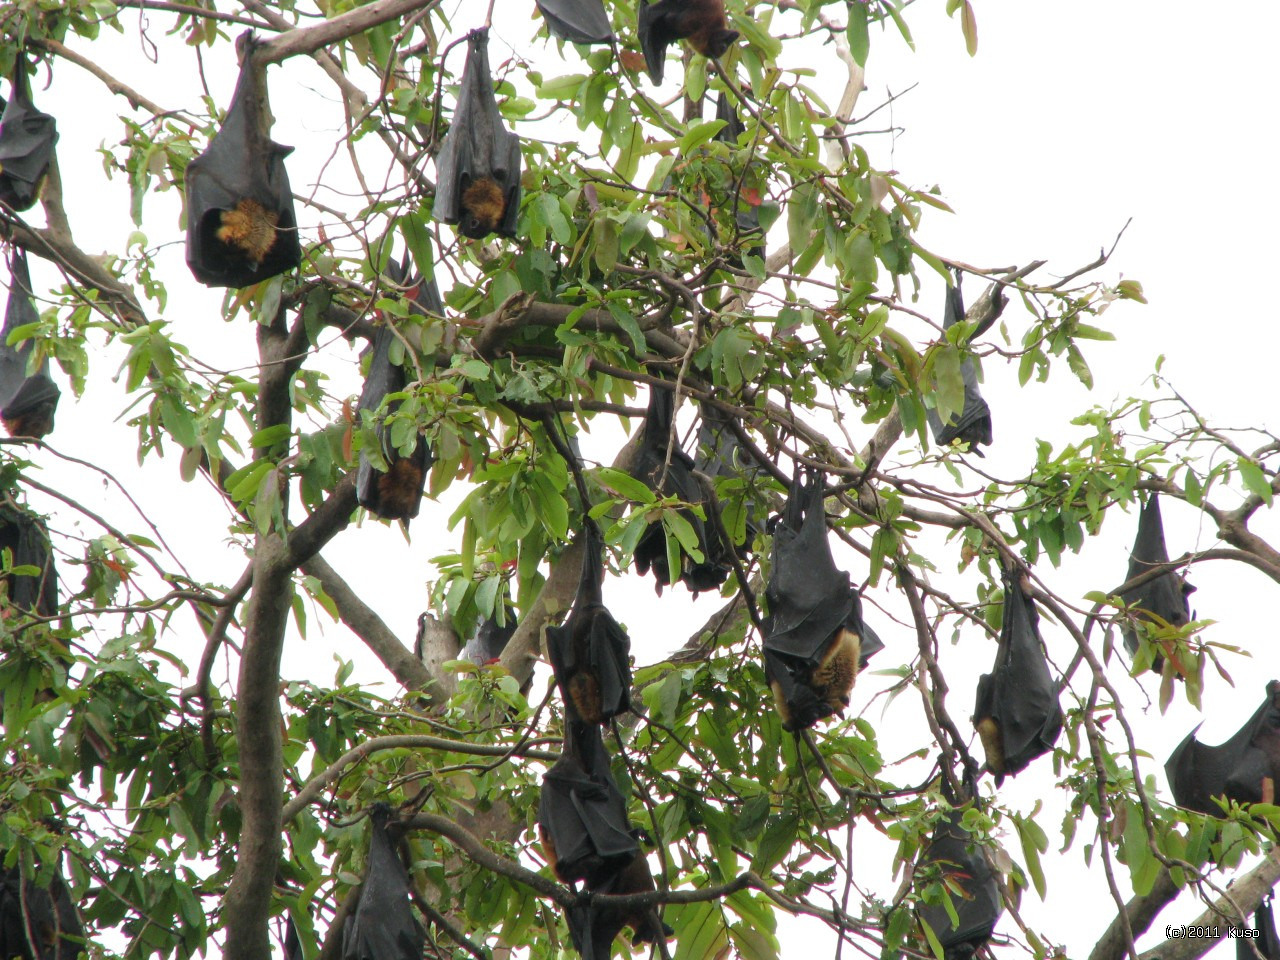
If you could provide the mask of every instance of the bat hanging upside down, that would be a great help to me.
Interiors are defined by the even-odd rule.
[[[740,36],[739,32],[728,28],[723,0],[661,0],[652,4],[646,1],[638,9],[638,32],[649,75],[653,83],[660,84],[663,80],[666,49],[671,44],[683,38],[699,54],[714,59],[721,57]]]

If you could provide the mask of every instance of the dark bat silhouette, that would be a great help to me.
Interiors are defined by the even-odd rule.
[[[465,645],[459,654],[459,658],[468,660],[480,666],[497,662],[517,628],[516,613],[509,604],[505,609],[504,624],[500,626],[494,618],[486,617],[479,625],[475,635]]]
[[[1015,775],[1036,758],[1052,748],[1061,731],[1062,717],[1056,684],[1050,674],[1038,627],[1038,614],[1032,602],[1022,590],[1017,572],[1007,569],[1003,571],[1004,594],[1003,619],[997,655],[992,672],[981,677],[978,683],[973,720],[986,754],[987,765],[999,785],[1006,775]]]
[[[1160,620],[1174,626],[1182,626],[1190,621],[1191,615],[1187,596],[1196,590],[1180,575],[1171,569],[1120,595],[1126,605],[1137,608],[1137,617],[1158,625]],[[1158,495],[1153,492],[1140,511],[1137,534],[1130,558],[1127,579],[1132,579],[1147,571],[1153,565],[1166,563],[1170,560],[1164,534]],[[1131,621],[1121,625],[1124,643],[1131,656],[1137,653],[1140,641]],[[1157,656],[1152,663],[1152,671],[1162,672],[1164,659]]]
[[[949,423],[944,425],[936,409],[927,410],[926,415],[936,442],[944,447],[957,439],[969,444],[971,452],[984,457],[978,445],[990,445],[992,441],[992,424],[990,410],[979,391],[976,368],[971,357],[964,357],[961,367],[964,390],[964,402],[962,410],[958,414],[952,413]],[[943,326],[944,332],[966,316],[961,289],[961,274],[957,270],[954,285],[948,288],[945,302]],[[983,330],[976,330],[972,336],[977,336]]]
[[[286,929],[284,941],[284,950],[285,960],[304,960],[304,953],[297,928],[293,918],[289,917],[286,923]]]
[[[921,855],[918,869],[934,866],[946,881],[950,898],[959,922],[954,926],[943,904],[918,904],[917,917],[928,925],[944,949],[944,960],[969,960],[990,937],[1003,910],[1002,900],[994,873],[981,848],[974,845],[973,837],[961,826],[962,811],[954,810],[938,823],[934,833]],[[955,887],[961,888],[962,894],[952,892]]]
[[[25,251],[15,248],[10,258],[11,281],[3,331],[0,335],[0,421],[11,436],[42,438],[52,431],[60,390],[49,374],[49,365],[47,356],[35,372],[28,371],[34,341],[28,339],[11,346],[7,339],[15,330],[40,321],[32,298],[33,294]]]
[[[758,470],[747,451],[741,446],[731,425],[729,416],[710,404],[700,404],[701,420],[698,433],[698,450],[693,460],[694,470],[712,479],[720,477],[739,477],[745,480],[754,476]],[[711,556],[727,558],[727,550],[719,540],[720,530],[708,513],[708,528]],[[753,540],[759,528],[754,520],[752,505],[747,504],[745,543],[740,545],[744,550]]]
[[[186,260],[196,280],[210,287],[245,287],[288,271],[300,264],[301,252],[292,195],[283,159],[294,149],[274,142],[269,135],[271,121],[264,67],[255,64],[253,54],[260,42],[248,31],[236,41],[242,69],[225,120],[206,150],[187,165],[185,176],[187,215]]]
[[[357,501],[372,513],[385,519],[406,521],[417,516],[425,486],[427,472],[434,458],[426,438],[419,435],[413,453],[404,457],[391,442],[391,431],[385,423],[378,424],[377,431],[381,452],[389,467],[384,473],[375,467],[363,450],[360,455],[357,476]],[[408,381],[405,368],[391,359],[391,351],[398,338],[388,319],[375,333],[368,373],[356,410],[377,413],[387,395],[404,391]],[[388,403],[387,415],[400,406],[398,399]]]
[[[671,430],[674,407],[674,392],[651,386],[649,403],[640,446],[631,473],[661,496],[675,497],[685,502],[702,503],[707,495],[692,473],[694,462],[672,439]],[[665,529],[661,523],[651,523],[635,548],[634,557],[637,570],[644,575],[652,568],[658,593],[677,579],[681,580],[695,593],[716,589],[727,577],[730,567],[718,538],[708,538],[708,523],[686,509],[679,513],[694,530],[703,559],[697,562],[682,550],[680,554],[682,569],[673,577],[668,556]]]
[[[1242,937],[1237,939],[1237,960],[1257,960],[1254,950],[1255,947],[1265,960],[1280,960],[1280,938],[1277,934],[1272,905],[1272,897],[1270,893],[1260,905],[1255,912],[1253,930],[1257,936],[1246,938]]]
[[[442,317],[445,312],[444,303],[433,272],[429,272],[427,276],[410,279],[409,272],[410,259],[408,253],[402,262],[389,258],[385,273],[397,287],[402,289],[404,294],[409,300],[410,311],[413,315]]]
[[[596,899],[589,898],[567,909],[567,918],[572,941],[583,960],[610,960],[612,944],[625,926],[633,930],[632,946],[664,940],[674,935],[675,930],[663,922],[655,907],[625,909],[608,906]],[[628,866],[616,877],[594,892],[603,894],[622,895],[652,892],[655,888],[647,859],[643,853],[637,853]]]
[[[764,620],[763,652],[767,675],[784,728],[790,732],[805,728],[834,713],[843,714],[858,672],[883,645],[862,623],[860,598],[845,573],[837,569],[829,547],[823,504],[823,477],[818,471],[798,466],[786,506],[774,530],[769,576],[765,592],[768,612]]]
[[[355,910],[347,917],[343,931],[342,960],[421,960],[426,937],[410,906],[410,883],[408,873],[387,832],[391,811],[385,803],[374,804],[370,812],[371,832],[365,875]]]
[[[56,869],[48,887],[37,886],[31,879],[23,880],[20,862],[4,871],[0,884],[0,956],[25,960],[76,960],[84,948],[84,932],[60,869]]]
[[[588,521],[581,535],[584,545],[582,574],[573,606],[562,627],[548,626],[545,632],[546,651],[564,699],[569,718],[591,724],[599,724],[631,709],[630,688],[629,637],[603,604],[601,586],[603,575],[603,545],[600,533],[593,521]]]
[[[733,198],[735,223],[743,254],[764,258],[765,248],[758,207],[747,203],[740,193]],[[716,118],[725,121],[726,125],[716,134],[715,139],[736,147],[744,128],[740,116],[730,101],[728,93],[722,91],[717,99]],[[731,261],[734,266],[741,267],[741,257],[736,257]]]
[[[10,573],[2,578],[8,605],[24,613],[45,617],[56,615],[57,609],[57,575],[47,529],[42,522],[10,503],[2,503],[0,507],[0,551],[9,551],[12,559],[11,567],[30,566],[42,572],[37,575]]]
[[[1280,682],[1274,681],[1267,683],[1265,701],[1239,731],[1223,744],[1211,746],[1200,743],[1196,738],[1198,724],[1169,757],[1165,769],[1175,801],[1179,806],[1213,816],[1222,816],[1222,808],[1213,798],[1223,797],[1241,804],[1276,801],[1276,782],[1280,775]]]
[[[481,240],[493,232],[508,237],[515,236],[520,203],[522,162],[519,137],[505,128],[494,94],[487,52],[488,28],[468,33],[468,51],[452,121],[436,160],[437,182],[433,213],[435,220],[457,227],[461,235]]]
[[[546,21],[548,29],[553,35],[567,41],[584,44],[607,43],[613,38],[613,32],[608,15],[601,0],[536,0],[537,6]]]
[[[539,801],[539,833],[545,857],[557,876],[566,883],[584,882],[591,891],[614,879],[640,854],[638,842],[628,820],[625,801],[615,783],[598,725],[576,721],[570,717],[565,722],[565,741],[560,757],[544,776]]]
[[[58,137],[54,118],[36,109],[31,100],[25,57],[19,55],[11,79],[10,99],[3,106],[3,113],[0,117],[0,203],[17,212],[25,211],[36,203],[53,157],[54,147]]]
[[[657,85],[663,82],[666,52],[669,45],[683,38],[697,53],[718,60],[739,37],[739,32],[728,29],[723,0],[660,0],[655,4],[642,0],[638,10],[638,35],[651,81]]]

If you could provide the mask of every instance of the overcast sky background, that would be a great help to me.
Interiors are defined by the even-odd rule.
[[[1061,364],[1049,385],[1017,386],[1016,367],[987,360],[983,391],[994,412],[995,442],[983,467],[1006,479],[1026,474],[1039,436],[1059,447],[1085,435],[1067,422],[1090,406],[1154,392],[1147,381],[1161,352],[1169,380],[1214,423],[1275,428],[1273,371],[1278,343],[1274,274],[1280,246],[1276,238],[1274,38],[1280,34],[1280,7],[1250,1],[1210,10],[1200,5],[1086,0],[1067,5],[985,0],[977,3],[979,56],[968,57],[957,21],[944,18],[939,0],[907,11],[917,46],[912,53],[894,32],[874,33],[859,117],[894,93],[903,95],[863,126],[900,132],[861,137],[876,164],[916,187],[937,184],[956,216],[929,211],[918,237],[938,254],[984,267],[1049,260],[1039,277],[1067,273],[1092,260],[1133,219],[1102,277],[1140,279],[1151,305],[1116,303],[1101,319],[1118,341],[1083,345],[1097,384],[1086,392]],[[1275,588],[1252,569],[1217,563],[1192,571],[1198,615],[1217,620],[1209,636],[1252,649],[1253,659],[1227,658],[1235,689],[1214,674],[1207,678],[1204,717],[1182,704],[1158,714],[1155,678],[1113,677],[1139,737],[1154,759],[1144,772],[1160,776],[1169,750],[1202,718],[1207,743],[1224,740],[1258,707],[1266,680],[1280,675],[1268,606]],[[139,473],[134,431],[113,418],[122,405],[123,384],[97,379],[79,403],[65,391],[52,446],[107,467],[133,491],[196,580],[234,581],[244,562],[224,541],[228,512],[204,482],[178,483],[176,453]],[[125,104],[71,64],[61,64],[49,90],[36,78],[36,103],[59,118],[59,154],[73,228],[86,251],[121,250],[131,231],[123,182],[105,183],[96,148],[119,141]],[[336,540],[325,555],[410,643],[433,556],[455,550],[459,537],[442,526],[461,494],[452,490],[414,522],[408,549],[398,529],[367,521]],[[219,320],[220,294],[186,282],[176,197],[161,194],[147,200],[149,242],[164,242],[170,301],[163,313],[214,365],[244,363],[253,348],[247,319]],[[295,193],[307,194],[342,124],[330,82],[308,63],[291,63],[270,72],[276,139],[300,148],[288,162]],[[1083,867],[1083,835],[1057,866],[1049,857],[1050,902],[1025,895],[1022,918],[1074,956],[1085,954],[1115,913],[1099,869]],[[659,661],[713,611],[712,597],[694,605],[680,589],[655,604],[650,580],[627,575],[607,583],[607,601],[629,627],[638,665]],[[158,66],[147,61],[134,29],[99,45],[71,42],[166,107],[191,107],[200,88],[189,49],[165,48]],[[1037,571],[1061,594],[1085,607],[1082,594],[1122,582],[1137,515],[1117,513],[1081,556]],[[357,659],[357,676],[391,697],[397,688],[362,648],[313,610],[308,638],[288,645],[285,676],[331,681],[337,656]],[[877,728],[886,760],[904,756],[923,742],[919,702],[907,694],[886,708],[880,694],[892,681],[872,674],[861,678],[853,703]],[[38,451],[45,478],[131,531],[147,531],[97,474]],[[978,635],[942,651],[953,717],[964,728],[977,675],[990,667],[995,645]],[[514,48],[555,68],[557,45],[533,41],[532,0],[499,0],[491,58],[498,63]],[[1001,799],[1024,811],[1045,803],[1040,821],[1053,839],[1063,808],[1046,758],[1001,788]],[[899,601],[883,584],[868,595],[875,626],[888,645],[872,669],[906,663],[916,646]],[[898,885],[887,869],[893,850],[864,826],[855,832],[855,879],[862,888],[891,898]],[[1189,507],[1164,503],[1171,554],[1215,546],[1214,532]],[[812,924],[783,924],[785,959],[824,953],[829,937]],[[213,96],[225,107],[235,78],[230,45],[205,56]],[[796,59],[838,94],[845,71],[830,49]],[[181,619],[162,644],[196,661],[202,644],[194,625]],[[1074,651],[1069,637],[1046,617],[1042,625],[1051,658],[1063,667]],[[973,577],[954,578],[958,548],[939,545],[938,578],[972,592]],[[357,390],[354,353],[339,345],[325,366]],[[941,319],[942,283],[923,274],[924,291],[916,307]],[[101,532],[59,508],[54,525],[67,533],[96,537]],[[454,4],[459,29],[479,24],[482,3]],[[618,441],[593,434],[586,454],[609,461]],[[1016,344],[1027,321],[1016,300],[1003,317]],[[1197,916],[1200,906],[1187,902],[1161,916],[1160,925]],[[857,582],[865,576],[864,560],[851,552],[837,556]],[[153,11],[149,31],[159,41],[172,18]],[[117,343],[97,370],[99,379],[124,356]],[[1274,517],[1259,518],[1259,532],[1280,534]],[[562,72],[582,69],[571,46]],[[904,331],[922,342],[930,336],[922,326]],[[1019,935],[1007,914],[998,932]],[[965,290],[972,301],[982,288],[971,279]],[[338,206],[338,197],[321,189],[318,199]],[[53,275],[33,264],[37,284]],[[904,440],[900,459],[919,454]],[[325,179],[344,167],[339,154]]]

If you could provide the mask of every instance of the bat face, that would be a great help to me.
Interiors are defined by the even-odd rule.
[[[1061,731],[1062,717],[1056,684],[1051,676],[1038,630],[1038,615],[1031,601],[1024,593],[1013,570],[1004,571],[1004,617],[996,660],[992,672],[981,677],[978,684],[973,721],[987,751],[987,766],[1000,784],[1005,776],[1017,774],[1034,759],[1052,748]]]
[[[785,730],[803,729],[834,713],[842,713],[864,658],[884,646],[862,623],[860,601],[847,576],[836,568],[829,548],[823,504],[823,479],[819,472],[798,467],[784,512],[774,531],[770,570],[765,592],[768,613],[764,619],[763,649],[766,672]]]
[[[387,833],[390,810],[385,804],[376,804],[371,811],[371,835],[365,876],[355,910],[347,919],[343,932],[342,960],[420,960],[425,942],[425,935],[410,907],[410,890],[408,874]]]
[[[30,879],[23,881],[20,863],[4,871],[0,880],[0,955],[35,960],[76,960],[83,948],[84,932],[59,867],[48,887],[40,887]]]
[[[1272,681],[1267,684],[1266,699],[1252,717],[1226,742],[1217,746],[1203,745],[1196,740],[1197,726],[1172,753],[1165,767],[1175,801],[1179,806],[1212,816],[1222,816],[1222,810],[1215,798],[1221,797],[1241,803],[1274,802],[1276,781],[1280,779],[1280,682]]]
[[[693,475],[694,461],[672,441],[671,426],[674,410],[674,397],[671,391],[651,387],[649,406],[644,427],[641,447],[631,473],[661,496],[675,497],[685,502],[700,503],[707,499],[706,493]],[[730,567],[723,542],[710,532],[708,523],[689,510],[682,510],[679,515],[693,528],[703,560],[699,562],[680,550],[681,570],[671,571],[665,532],[661,523],[652,523],[637,545],[634,555],[637,570],[643,575],[653,569],[658,594],[664,586],[681,579],[693,592],[715,589],[727,578]]]
[[[11,281],[3,331],[0,335],[0,419],[11,436],[42,438],[51,432],[60,391],[49,375],[49,366],[47,357],[34,372],[27,371],[35,342],[27,339],[16,345],[8,344],[9,335],[22,327],[38,323],[39,319],[32,297],[32,289],[25,251],[15,248],[10,259]]]
[[[613,777],[598,725],[581,723],[569,717],[566,721],[566,740],[561,756],[544,777],[539,802],[539,830],[546,858],[558,877],[565,883],[584,882],[592,892],[617,877],[639,854],[639,847],[628,821],[625,802]]]
[[[614,34],[602,0],[536,0],[538,8],[544,17],[549,31],[555,36],[566,41],[585,44],[608,43]]]
[[[944,949],[945,960],[962,960],[972,956],[990,937],[1003,910],[999,887],[988,861],[980,848],[973,845],[973,838],[961,825],[961,811],[953,811],[938,826],[928,845],[922,852],[919,867],[939,871],[960,923],[954,925],[942,904],[921,904],[917,906],[917,917],[929,926]],[[958,887],[963,893],[951,892]]]
[[[953,413],[949,422],[944,425],[936,409],[927,410],[926,415],[936,442],[941,446],[950,445],[955,439],[969,444],[971,452],[983,457],[978,445],[989,445],[992,441],[992,425],[990,409],[982,397],[978,386],[977,373],[972,357],[965,357],[960,368],[964,385],[964,404],[960,413]],[[957,271],[955,285],[948,288],[944,309],[943,327],[945,331],[965,317],[965,311],[960,285],[960,275]]]
[[[247,34],[243,39],[245,52],[237,85],[224,122],[206,150],[188,164],[185,174],[187,213],[186,260],[197,280],[209,287],[244,287],[295,268],[302,259],[292,195],[283,159],[293,150],[272,141],[268,134],[270,118],[263,69],[252,62],[257,41]]]
[[[0,578],[8,605],[22,612],[44,617],[55,616],[58,606],[56,569],[47,531],[43,523],[12,504],[0,504],[0,551],[8,550],[12,557],[12,567],[33,566],[42,572],[36,576],[12,573]]]
[[[685,39],[693,49],[704,56],[717,59],[725,54],[729,48],[739,37],[739,33],[728,28],[722,0],[660,0],[656,4],[644,0],[638,11],[638,33],[650,78],[654,84],[662,84],[667,47],[678,40]]]
[[[434,459],[426,439],[420,435],[416,446],[410,456],[402,456],[390,442],[390,429],[383,423],[377,427],[382,454],[388,465],[387,472],[378,471],[362,450],[357,475],[357,501],[372,513],[385,519],[406,521],[417,516],[425,486],[427,472]],[[397,335],[389,324],[385,324],[376,332],[369,370],[358,405],[358,411],[378,411],[387,394],[402,392],[408,383],[404,368],[392,362],[390,352]],[[387,411],[388,415],[398,407],[398,402],[392,402]]]
[[[432,214],[437,221],[456,226],[462,235],[481,240],[493,232],[507,237],[515,236],[521,196],[520,180],[522,164],[519,137],[506,129],[495,98],[487,53],[488,31],[486,27],[468,34],[468,51],[453,118],[436,160],[437,184]]]
[[[1196,589],[1172,569],[1131,590],[1126,591],[1120,595],[1126,605],[1136,607],[1138,617],[1154,622],[1149,613],[1174,626],[1183,626],[1192,620],[1187,596]],[[1127,579],[1132,579],[1147,571],[1151,566],[1169,562],[1169,556],[1164,533],[1158,495],[1153,492],[1140,511],[1138,530],[1130,560]],[[1138,652],[1139,640],[1132,623],[1122,626],[1124,643],[1131,656]],[[1162,658],[1157,658],[1152,664],[1153,671],[1159,672],[1162,668]]]
[[[54,118],[37,110],[31,102],[25,57],[19,56],[15,65],[9,100],[0,116],[0,201],[17,212],[25,211],[35,204],[52,159],[57,136]]]
[[[582,535],[585,539],[582,575],[574,605],[562,627],[547,627],[545,634],[547,652],[570,719],[594,725],[631,710],[630,689],[629,637],[604,606],[601,599],[600,584],[603,577],[603,545],[594,523],[589,523]]]

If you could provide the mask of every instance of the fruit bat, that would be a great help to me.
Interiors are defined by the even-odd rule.
[[[1257,960],[1254,948],[1267,960],[1280,960],[1280,939],[1277,935],[1271,898],[1269,894],[1255,912],[1253,929],[1257,936],[1246,938],[1242,937],[1237,939],[1237,960]]]
[[[410,883],[408,873],[387,832],[391,811],[386,804],[378,803],[370,811],[371,833],[365,875],[355,910],[347,917],[343,931],[342,960],[420,960],[425,942],[425,935],[410,907]]]
[[[11,436],[43,438],[54,428],[54,417],[61,391],[50,376],[47,357],[43,360],[39,368],[33,372],[28,369],[34,341],[28,339],[14,345],[9,344],[8,338],[16,329],[39,322],[39,317],[32,298],[32,288],[25,251],[15,248],[10,259],[11,280],[3,330],[0,340],[0,421]]]
[[[1191,618],[1187,596],[1196,589],[1180,575],[1171,569],[1120,595],[1126,605],[1137,607],[1137,617],[1159,625],[1159,620],[1174,626],[1186,625]],[[1158,495],[1153,492],[1140,511],[1138,529],[1130,559],[1127,579],[1132,579],[1147,571],[1153,565],[1166,563],[1170,560],[1165,540]],[[1124,643],[1131,656],[1136,654],[1139,647],[1139,639],[1132,622],[1121,625]],[[1162,669],[1162,658],[1156,657],[1151,668],[1159,673]]]
[[[698,433],[698,450],[693,460],[694,470],[713,480],[718,477],[739,477],[746,479],[754,476],[757,470],[750,458],[750,454],[740,444],[730,422],[729,416],[710,404],[700,404],[701,420]],[[712,556],[728,557],[723,544],[719,543],[720,529],[708,515],[709,536],[716,542],[709,544]],[[744,550],[753,540],[758,531],[749,502],[746,508]]]
[[[300,263],[301,253],[292,195],[283,159],[294,149],[270,140],[271,117],[263,66],[255,64],[253,54],[260,41],[247,31],[236,41],[242,69],[223,124],[204,152],[187,164],[185,176],[187,215],[186,260],[197,281],[211,287],[245,287],[294,268]]]
[[[56,870],[48,887],[37,886],[31,879],[23,880],[20,862],[4,871],[0,884],[0,956],[25,960],[76,960],[85,948],[83,929],[60,869]]]
[[[565,883],[583,882],[593,891],[619,876],[640,853],[638,842],[627,818],[626,803],[613,777],[598,725],[580,722],[566,718],[564,746],[560,757],[544,776],[539,799],[539,832],[545,857],[557,876]]]
[[[425,486],[427,471],[434,459],[427,440],[419,434],[413,452],[404,457],[391,442],[392,430],[382,421],[376,429],[382,455],[389,468],[384,472],[376,468],[363,450],[360,455],[357,476],[357,501],[372,513],[385,519],[406,521],[417,516]],[[404,391],[408,381],[405,369],[391,359],[391,352],[397,340],[396,333],[388,320],[375,333],[369,369],[356,410],[377,413],[387,395]],[[397,399],[388,404],[386,414],[392,413],[400,405]]]
[[[758,207],[750,204],[738,193],[734,198],[734,217],[739,240],[743,242],[742,253],[763,259],[766,254]],[[740,116],[732,104],[727,93],[722,91],[717,101],[716,119],[725,121],[726,125],[716,134],[715,139],[736,147],[744,128]],[[741,261],[738,257],[736,265],[741,267]]]
[[[715,59],[723,56],[730,46],[740,35],[738,31],[728,29],[723,0],[660,0],[656,3],[642,0],[638,10],[638,35],[651,81],[655,84],[662,84],[667,47],[678,40],[685,39],[698,54]]]
[[[537,6],[545,19],[549,32],[563,40],[581,44],[608,43],[613,37],[612,28],[602,0],[536,0]]]
[[[546,651],[563,696],[569,718],[591,724],[599,724],[631,709],[630,688],[629,637],[603,604],[601,586],[603,575],[603,546],[600,531],[590,520],[581,535],[584,546],[581,578],[573,606],[562,627],[548,626],[545,632]]]
[[[763,647],[766,672],[785,731],[804,729],[834,713],[843,714],[859,670],[883,645],[862,623],[860,598],[845,573],[837,569],[830,550],[823,506],[823,480],[820,472],[798,466],[783,513],[774,529],[769,576],[765,591],[768,612],[763,621],[764,632]]]
[[[0,117],[0,202],[15,212],[25,211],[36,203],[53,157],[54,147],[58,137],[54,118],[36,109],[31,100],[25,57],[18,56],[11,80],[10,99],[3,106],[3,113]]]
[[[944,960],[969,960],[990,937],[1003,909],[998,883],[983,851],[961,824],[962,811],[954,810],[941,821],[921,855],[919,867],[935,866],[944,881],[959,922],[953,925],[944,905],[920,903],[917,907],[917,917],[930,927],[944,951]]]
[[[437,181],[433,215],[436,220],[457,227],[460,234],[473,239],[483,239],[493,232],[509,238],[515,236],[520,203],[522,162],[519,137],[505,128],[494,94],[487,52],[488,28],[468,33],[468,51],[452,121],[436,161]]]
[[[993,772],[997,785],[1008,775],[1016,775],[1034,759],[1052,748],[1061,731],[1062,717],[1056,685],[1050,673],[1038,629],[1038,612],[1020,586],[1020,575],[1014,570],[1003,571],[1004,592],[1003,619],[997,655],[992,672],[981,677],[978,683],[973,720],[985,750],[987,768]]]
[[[12,558],[11,567],[27,566],[34,567],[41,572],[37,575],[10,573],[2,577],[8,606],[25,613],[46,617],[55,615],[58,607],[57,588],[57,576],[47,530],[42,522],[12,504],[0,504],[0,551],[9,551]]]
[[[672,391],[652,386],[640,447],[630,473],[661,496],[674,497],[688,503],[701,503],[705,498],[705,492],[692,473],[694,461],[672,441],[671,428],[674,411],[674,395]],[[709,538],[707,523],[686,508],[679,514],[694,530],[703,559],[700,563],[681,550],[681,570],[675,579],[683,580],[693,593],[718,588],[728,575],[730,567],[718,538]],[[668,556],[664,524],[651,523],[635,548],[634,557],[637,570],[645,575],[652,567],[659,595],[663,586],[674,582]]]
[[[494,618],[486,617],[479,626],[474,637],[469,640],[458,655],[460,659],[469,660],[479,666],[490,664],[497,662],[517,628],[515,610],[508,605],[505,612],[505,625],[499,625]]]
[[[1213,816],[1222,816],[1222,808],[1213,798],[1224,796],[1239,803],[1276,802],[1276,782],[1280,777],[1280,681],[1268,682],[1265,701],[1235,735],[1221,745],[1209,746],[1196,741],[1199,724],[1171,754],[1164,767],[1175,801],[1181,807]]]
[[[971,357],[965,357],[960,366],[964,388],[964,402],[962,410],[958,414],[952,413],[950,421],[945,427],[936,409],[927,410],[926,415],[936,442],[944,447],[957,439],[970,445],[970,451],[980,456],[984,456],[978,445],[990,445],[992,441],[992,424],[990,410],[979,392],[976,367]],[[944,308],[943,329],[947,330],[966,317],[960,282],[960,274],[957,270],[954,286],[948,287]]]
[[[634,907],[626,909],[609,906],[593,897],[581,901],[568,909],[567,916],[571,939],[583,960],[610,960],[613,942],[625,926],[633,930],[632,946],[664,940],[674,935],[675,930],[662,921],[655,907]],[[615,895],[641,894],[654,891],[655,887],[646,856],[638,852],[628,866],[615,878],[594,892]]]
[[[409,275],[410,257],[406,254],[404,261],[400,262],[393,258],[389,259],[385,272],[395,285],[402,290],[409,299],[410,312],[415,315],[441,317],[445,314],[444,304],[434,274],[411,281]]]

